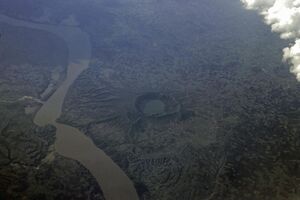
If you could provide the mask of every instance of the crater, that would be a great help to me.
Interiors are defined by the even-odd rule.
[[[138,110],[141,115],[148,117],[162,117],[171,114],[177,113],[181,110],[179,105],[174,98],[170,97],[170,96],[159,93],[155,93],[153,92],[151,93],[147,93],[137,97],[135,104],[136,109]]]
[[[158,100],[151,100],[147,102],[146,103],[144,107],[143,112],[146,115],[150,115],[148,116],[154,115],[158,115],[164,113],[165,108],[165,104],[162,101]]]

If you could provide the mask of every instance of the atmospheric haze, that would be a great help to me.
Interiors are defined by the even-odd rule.
[[[272,31],[280,33],[281,38],[291,40],[291,43],[289,47],[283,49],[283,60],[288,61],[291,65],[291,72],[295,74],[299,82],[300,80],[300,0],[241,0],[244,4],[247,9],[252,9],[256,10],[263,16],[266,23],[272,27]]]

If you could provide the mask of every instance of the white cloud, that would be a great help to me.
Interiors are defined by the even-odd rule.
[[[290,39],[294,40],[294,44],[288,47],[283,50],[284,54],[284,60],[288,61],[292,64],[291,71],[293,73],[296,75],[298,80],[300,81],[300,0],[241,0],[244,4],[247,9],[252,9],[256,10],[263,16],[266,23],[272,27],[272,31],[280,33],[281,38],[286,39]]]

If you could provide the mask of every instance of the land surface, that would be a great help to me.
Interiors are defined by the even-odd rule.
[[[187,200],[293,200],[299,198],[300,172],[299,103],[300,95],[299,84],[289,72],[288,64],[282,63],[282,50],[287,44],[269,30],[255,13],[243,10],[241,3],[237,0],[225,0],[181,1],[177,0],[157,1],[152,0],[140,2],[136,0],[92,1],[66,0],[62,2],[57,0],[51,2],[32,0],[25,5],[21,0],[12,1],[0,0],[0,12],[14,17],[42,23],[56,24],[60,23],[79,26],[90,35],[92,47],[92,61],[89,68],[80,75],[68,92],[59,121],[78,128],[93,140],[95,144],[114,160],[134,182],[141,199],[150,200],[180,199]],[[47,187],[44,198],[55,199],[51,192],[55,193],[80,195],[76,198],[86,199],[86,187],[94,189],[95,198],[100,198],[101,194],[92,177],[78,163],[56,156],[57,164],[46,164],[55,167],[62,163],[69,163],[77,170],[86,174],[82,178],[85,184],[69,182],[67,176],[59,176],[60,172],[55,173],[53,180],[76,184],[77,186],[69,185],[75,192],[71,189],[59,190]],[[28,135],[44,142],[44,149],[40,148],[36,163],[40,163],[46,155],[54,135],[53,127],[45,127],[37,130],[49,131],[42,137],[29,130]],[[26,92],[21,89],[14,93],[19,98],[26,94],[36,97],[47,87],[48,83],[44,83],[36,90],[37,84]],[[25,132],[27,126],[33,126],[30,117],[24,115],[24,125],[9,123],[9,127]],[[25,104],[18,104],[19,110],[16,115],[2,115],[6,120],[10,119],[20,123],[21,113]],[[10,112],[18,107],[4,102],[0,112]],[[7,188],[17,185],[27,185],[21,182],[7,184],[2,190],[4,195],[12,195]],[[26,190],[12,193],[23,196],[36,182],[32,180]],[[69,178],[76,176],[75,171],[61,167]],[[37,67],[35,76],[40,76],[48,69]],[[12,132],[3,124],[3,134],[14,136]],[[16,82],[5,87],[18,88]],[[21,151],[24,159],[31,153]],[[3,101],[13,100],[10,93]],[[11,139],[7,144],[11,145],[18,140]],[[15,170],[11,174],[17,177],[19,171]],[[8,73],[5,77],[15,77]],[[19,180],[14,177],[8,180]],[[5,142],[0,148],[7,146]]]

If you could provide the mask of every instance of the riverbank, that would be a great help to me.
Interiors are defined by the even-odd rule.
[[[55,151],[61,155],[78,161],[91,172],[103,190],[104,195],[107,200],[127,200],[125,199],[131,200],[138,199],[135,189],[132,182],[126,175],[102,150],[98,149],[90,139],[78,130],[72,127],[65,125],[56,122],[56,119],[60,116],[64,99],[69,88],[76,79],[81,73],[83,71],[88,68],[91,51],[91,47],[88,35],[76,27],[70,27],[39,24],[18,20],[2,15],[0,15],[0,21],[7,23],[14,26],[20,26],[33,29],[37,29],[50,32],[62,38],[65,42],[69,50],[67,75],[64,81],[52,95],[43,105],[37,113],[34,119],[35,124],[39,126],[44,126],[48,124],[54,125],[57,129],[56,132]]]

